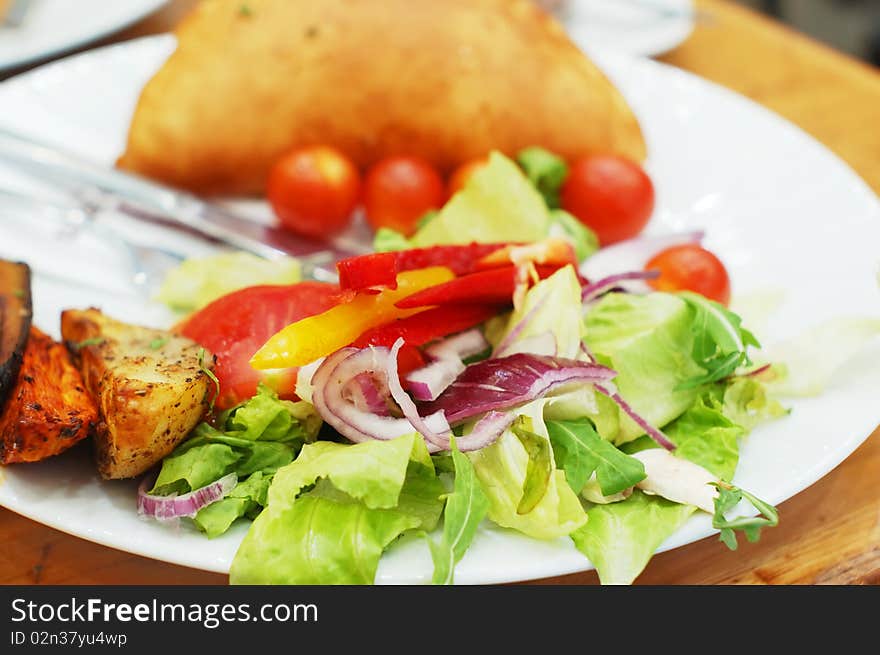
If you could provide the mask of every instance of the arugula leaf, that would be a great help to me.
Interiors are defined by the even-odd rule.
[[[528,462],[522,496],[517,507],[517,513],[521,515],[529,513],[541,500],[547,492],[553,468],[553,464],[549,442],[539,435],[534,433],[531,421],[527,416],[520,416],[511,427],[511,431],[515,434],[528,454]]]
[[[546,149],[538,147],[528,147],[519,152],[517,156],[517,162],[523,170],[529,180],[543,196],[548,207],[552,209],[560,207],[559,192],[568,174],[568,166],[564,160]]]
[[[678,385],[677,390],[691,389],[709,383],[721,380],[731,375],[741,366],[752,364],[747,352],[747,346],[761,347],[759,343],[752,333],[741,326],[741,318],[718,303],[692,292],[682,292],[677,295],[686,302],[693,313],[692,330],[694,334],[693,359],[705,370],[705,374],[688,379]]]
[[[458,451],[453,437],[451,451],[455,469],[455,479],[453,491],[447,498],[444,514],[443,535],[439,542],[429,541],[434,567],[433,584],[452,584],[454,580],[454,568],[464,555],[475,535],[478,526],[488,512],[489,500],[483,491],[470,460]]]
[[[759,499],[748,492],[733,485],[721,482],[714,485],[718,489],[719,494],[715,501],[715,512],[712,523],[713,527],[720,530],[719,540],[731,550],[737,550],[736,530],[742,530],[749,542],[756,542],[760,536],[760,532],[763,527],[774,527],[778,525],[779,520],[777,508]],[[747,500],[760,512],[760,516],[752,517],[739,516],[733,519],[727,519],[724,515],[738,505],[743,498]]]
[[[590,421],[585,418],[571,421],[545,421],[556,460],[565,472],[567,481],[575,493],[579,493],[595,471],[601,492],[607,497],[632,487],[646,477],[642,462],[622,452],[611,443],[601,438]]]

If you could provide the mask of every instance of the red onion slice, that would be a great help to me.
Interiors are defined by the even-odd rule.
[[[584,286],[582,290],[582,302],[585,304],[595,300],[605,293],[617,287],[621,286],[621,283],[629,281],[644,281],[659,277],[659,271],[632,271],[608,276],[588,285]],[[650,292],[650,288],[645,284],[645,290]]]
[[[381,416],[391,416],[387,400],[389,394],[382,392],[372,374],[362,372],[345,385],[343,392],[346,399],[354,403],[357,408],[363,411],[368,411]]]
[[[139,514],[160,520],[167,520],[185,517],[193,518],[203,508],[223,498],[236,486],[238,479],[236,473],[230,473],[216,481],[186,494],[175,496],[167,496],[155,495],[147,493],[148,479],[144,479],[138,487],[137,504]]]
[[[354,442],[363,442],[371,440],[390,440],[420,430],[409,419],[378,415],[370,411],[361,409],[345,397],[344,388],[356,377],[363,374],[370,374],[374,380],[387,377],[389,353],[387,348],[369,347],[360,350],[355,348],[344,348],[329,356],[318,370],[313,378],[314,389],[313,402],[317,411],[324,421],[342,435]],[[442,413],[423,419],[431,434],[449,428]],[[428,443],[429,450],[436,452],[441,448],[435,444]],[[399,385],[395,363],[394,378]]]
[[[424,367],[410,372],[405,379],[405,387],[417,401],[433,401],[451,384],[456,380],[466,367],[457,356],[439,359]]]
[[[595,385],[596,390],[614,400],[616,404],[654,440],[659,445],[667,450],[672,451],[676,449],[675,444],[668,439],[660,430],[654,427],[643,418],[621,397],[617,391],[612,388],[608,388],[599,384]]]
[[[499,439],[504,432],[515,420],[516,414],[512,412],[506,412],[490,411],[476,423],[471,432],[461,437],[456,437],[456,445],[460,452],[466,452],[478,450],[490,445]]]
[[[666,249],[674,246],[692,243],[700,243],[704,237],[704,233],[700,231],[656,236],[642,236],[620,242],[601,249],[593,255],[585,260],[580,267],[580,273],[589,280],[597,280],[628,271],[643,270],[647,262],[656,254]]]
[[[425,353],[431,358],[440,360],[449,358],[464,359],[480,353],[487,349],[489,345],[481,331],[474,328],[449,337],[430,345],[425,349]]]
[[[492,410],[508,409],[542,397],[558,387],[571,383],[588,384],[608,382],[616,375],[616,371],[600,365],[576,360],[520,353],[500,358],[489,359],[470,365],[465,371],[437,400],[425,404],[423,409],[427,411],[444,411],[449,424],[455,425]]]
[[[385,361],[385,369],[391,395],[400,407],[406,419],[427,441],[440,448],[444,448],[444,440],[447,445],[451,429],[442,411],[435,412],[428,417],[422,418],[413,400],[407,395],[402,386],[398,374],[397,356],[400,349],[405,343],[403,338],[398,338],[393,345]]]

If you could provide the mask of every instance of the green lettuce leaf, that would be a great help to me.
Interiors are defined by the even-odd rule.
[[[547,206],[552,209],[560,207],[560,190],[568,174],[568,167],[564,159],[543,148],[537,147],[528,147],[519,152],[517,156],[517,161],[529,180],[542,195]]]
[[[599,248],[598,236],[590,228],[566,211],[559,209],[551,209],[550,214],[551,223],[547,236],[563,238],[570,242],[574,248],[577,259],[580,263],[595,253]]]
[[[501,338],[507,335],[526,317],[530,316],[528,323],[517,337],[516,342],[547,332],[552,333],[556,339],[557,356],[577,359],[580,353],[582,309],[581,300],[581,287],[573,267],[568,266],[557,271],[531,288],[527,293],[520,309],[511,314]]]
[[[724,415],[749,432],[759,423],[788,415],[791,411],[784,407],[780,402],[769,395],[765,384],[757,379],[749,377],[736,377],[725,385],[721,401]]]
[[[268,260],[246,252],[237,251],[222,253],[205,257],[187,259],[166,274],[155,299],[180,312],[191,312],[202,308],[214,300],[233,291],[250,286],[266,284],[284,285],[299,282],[301,278],[301,266],[298,260],[288,257]]]
[[[587,314],[584,321],[584,340],[600,362],[613,368],[618,374],[614,382],[623,398],[652,425],[663,426],[676,418],[692,406],[699,393],[697,388],[681,388],[682,383],[705,372],[692,358],[694,348],[693,313],[681,298],[667,293],[652,293],[644,295],[611,293],[604,296]],[[612,439],[618,445],[641,436],[645,432],[629,417],[603,400],[599,410],[619,412],[619,431],[613,435],[606,434],[600,421],[595,421],[603,437]]]
[[[387,546],[404,532],[415,529],[430,530],[437,526],[443,507],[445,490],[434,469],[432,460],[421,437],[411,434],[389,441],[374,441],[351,445],[321,441],[304,446],[296,460],[276,473],[268,494],[268,505],[255,520],[234,557],[229,580],[235,584],[368,584],[373,582],[380,557]]]
[[[676,445],[675,455],[698,464],[723,480],[731,481],[738,463],[740,438],[746,434],[746,429],[735,423],[723,413],[722,407],[705,396],[700,398],[680,417],[664,428],[664,432]]]
[[[230,571],[230,584],[274,584],[295,585],[328,584],[372,584],[382,554],[389,544],[404,532],[419,526],[419,519],[396,510],[371,508],[326,485],[319,485],[314,490],[279,508],[269,507],[255,520],[234,557]]]
[[[233,490],[224,498],[207,506],[199,511],[193,519],[198,528],[205,532],[209,538],[213,538],[226,532],[237,519],[248,516],[253,517],[264,507],[267,501],[267,493],[273,477],[258,471],[249,476],[245,481],[239,482]]]
[[[454,568],[464,555],[476,535],[477,528],[487,513],[489,501],[481,487],[470,460],[455,447],[453,438],[451,457],[454,464],[455,477],[453,492],[448,495],[444,511],[443,532],[441,539],[429,541],[434,567],[434,571],[432,580],[434,584],[452,584],[454,580]]]
[[[631,496],[624,501],[605,505],[595,505],[587,511],[588,519],[585,525],[571,534],[574,544],[590,561],[596,568],[602,584],[630,585],[643,570],[659,546],[680,527],[696,511],[695,507],[675,503],[656,496],[649,496],[636,489]]]
[[[640,461],[623,453],[610,443],[600,437],[589,419],[584,418],[576,421],[546,421],[549,437],[557,463],[565,472],[567,481],[575,493],[580,493],[595,471],[600,490],[603,496],[612,496],[632,487],[646,477],[644,466]]]
[[[528,462],[521,497],[516,509],[518,514],[525,514],[531,511],[541,500],[547,492],[550,478],[554,470],[552,448],[548,439],[533,432],[531,421],[526,417],[520,416],[511,427],[511,431],[516,435],[528,456]]]
[[[506,431],[499,440],[487,447],[468,454],[481,485],[489,500],[488,518],[501,526],[515,529],[529,536],[541,539],[549,539],[565,536],[583,524],[587,518],[580,501],[567,482],[563,471],[556,468],[555,461],[545,492],[539,502],[528,513],[519,513],[518,508],[522,499],[530,460],[527,450],[511,431]],[[547,400],[540,400],[521,407],[519,413],[531,419],[534,433],[549,441],[542,414]]]
[[[409,240],[413,248],[445,244],[465,244],[473,241],[482,242],[515,241],[530,242],[540,240],[547,235],[549,224],[548,209],[542,197],[515,163],[500,153],[492,152],[487,164],[477,169],[469,179],[464,188],[453,196],[435,217]]]
[[[774,368],[782,369],[785,374],[767,383],[768,389],[778,396],[814,396],[825,390],[842,367],[851,360],[871,342],[880,337],[880,318],[840,318],[824,322],[807,330],[801,335],[766,348],[762,356],[774,364]]]
[[[271,389],[261,386],[255,396],[221,416],[218,421],[223,431],[203,422],[196,427],[189,438],[180,444],[164,459],[151,493],[160,495],[181,494],[203,487],[230,473],[236,473],[239,483],[227,497],[201,510],[195,520],[196,525],[213,537],[228,528],[237,517],[253,514],[265,504],[265,489],[274,472],[292,462],[304,443],[315,438],[320,421],[311,405],[280,400]]]

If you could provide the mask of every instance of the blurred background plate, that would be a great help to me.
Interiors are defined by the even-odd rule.
[[[20,4],[16,6],[16,0],[8,0],[10,12],[14,6],[20,15],[20,24],[15,25],[0,23],[0,70],[15,67],[69,50],[105,36],[132,24],[166,4],[166,0],[18,0]]]
[[[573,41],[582,46],[588,44],[634,55],[655,56],[673,49],[689,36],[694,27],[695,13],[692,0],[559,0],[547,3],[564,24]]]

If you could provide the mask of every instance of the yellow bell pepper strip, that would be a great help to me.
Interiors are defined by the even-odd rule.
[[[447,282],[455,277],[452,271],[445,267],[430,267],[397,274],[397,289],[386,289],[376,293],[361,293],[348,303],[338,305],[320,314],[305,318],[286,327],[271,337],[255,354],[250,361],[252,368],[259,370],[302,366],[334,352],[350,344],[366,331],[400,318],[404,318],[425,310],[425,307],[401,309],[394,306],[398,301],[423,289]]]

